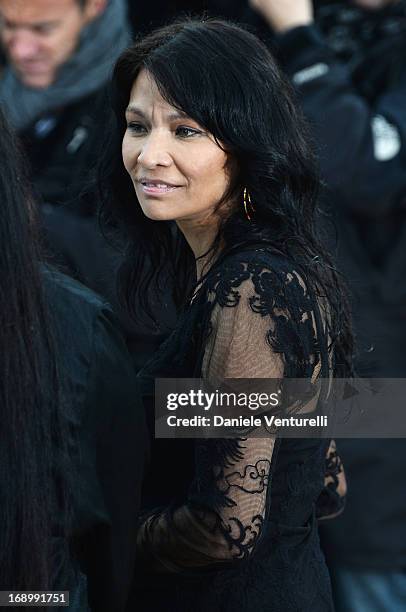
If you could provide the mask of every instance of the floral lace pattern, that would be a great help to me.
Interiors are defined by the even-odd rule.
[[[325,464],[325,485],[323,490],[319,497],[317,504],[317,515],[318,519],[333,518],[342,512],[345,505],[346,487],[344,471],[343,465],[340,457],[337,451],[336,442],[332,440],[326,455]]]

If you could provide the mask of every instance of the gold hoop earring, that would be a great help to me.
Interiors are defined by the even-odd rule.
[[[251,200],[251,197],[247,189],[248,188],[244,188],[243,193],[243,201],[245,213],[248,220],[251,221],[252,219],[251,214],[256,211],[255,210]]]

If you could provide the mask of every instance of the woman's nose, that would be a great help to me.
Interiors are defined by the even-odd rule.
[[[152,169],[157,166],[170,166],[172,163],[172,157],[169,148],[168,140],[165,136],[151,133],[144,142],[140,153],[138,157],[138,163],[147,169]]]

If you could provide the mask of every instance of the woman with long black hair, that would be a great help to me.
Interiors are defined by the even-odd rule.
[[[59,273],[40,265],[41,256],[37,234],[36,215],[15,139],[0,111],[0,445],[0,591],[70,591],[70,610],[83,612],[88,609],[108,612],[124,610],[134,569],[135,541],[135,516],[138,510],[145,444],[144,419],[139,406],[131,361],[108,308],[96,295]]]
[[[204,378],[217,389],[224,379],[269,379],[292,378],[325,379],[324,392],[331,378],[351,373],[351,331],[339,279],[316,234],[318,180],[302,120],[292,99],[291,90],[266,48],[252,35],[232,24],[210,20],[181,22],[157,31],[135,44],[121,56],[114,71],[115,107],[122,153],[104,169],[113,191],[103,188],[105,209],[122,221],[129,234],[127,259],[121,274],[122,289],[131,310],[137,315],[150,310],[148,297],[161,289],[170,269],[181,316],[174,332],[140,374],[147,385],[156,378]],[[322,494],[327,441],[257,437],[258,431],[247,430],[241,439],[155,440],[137,543],[140,565],[130,610],[195,611],[221,610],[322,612],[333,610],[328,574],[318,541],[316,502]],[[328,477],[338,485],[340,464],[334,455],[334,474]],[[330,498],[340,493],[329,486]],[[173,221],[180,231],[177,242]]]

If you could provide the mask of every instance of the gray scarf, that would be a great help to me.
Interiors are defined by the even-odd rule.
[[[46,89],[35,89],[25,86],[19,79],[9,64],[5,69],[0,84],[0,101],[4,106],[9,119],[18,132],[23,130],[43,115],[63,106],[68,105],[98,90],[108,81],[113,63],[130,42],[130,34],[127,20],[125,0],[109,0],[105,10],[101,15],[84,28],[81,34],[77,50],[69,60],[62,66],[54,83]]]

